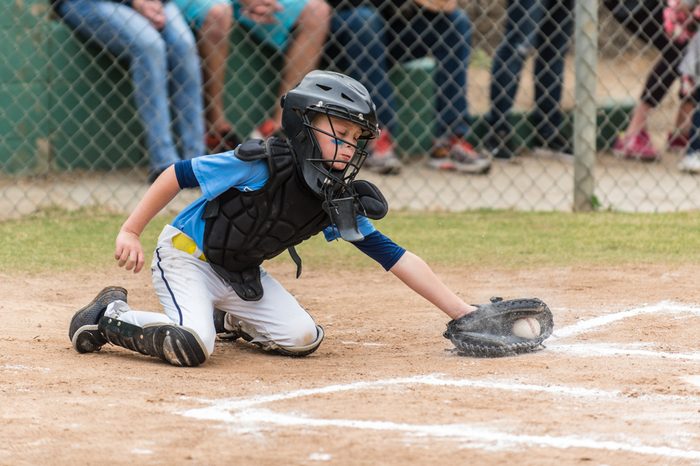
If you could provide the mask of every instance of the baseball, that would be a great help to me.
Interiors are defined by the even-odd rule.
[[[522,318],[515,321],[512,328],[513,334],[521,338],[529,339],[533,339],[539,337],[541,329],[539,322],[535,318],[531,317],[525,317],[527,318]]]

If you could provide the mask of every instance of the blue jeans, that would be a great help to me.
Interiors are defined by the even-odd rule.
[[[560,106],[562,93],[565,58],[573,30],[573,0],[509,0],[504,36],[496,50],[492,65],[492,79],[490,87],[491,106],[487,119],[495,131],[507,133],[511,129],[507,116],[511,111],[518,88],[524,61],[533,49],[536,53],[534,66],[535,118],[539,135],[546,140],[557,133],[562,121]]]
[[[179,160],[173,130],[178,134],[183,158],[188,159],[204,154],[204,127],[202,85],[199,56],[193,34],[185,22],[178,8],[172,3],[165,3],[166,26],[160,31],[155,29],[150,22],[130,7],[110,1],[80,0],[63,0],[59,13],[67,24],[86,40],[94,42],[105,48],[117,58],[128,62],[134,90],[134,102],[145,131],[146,145],[151,158],[150,163],[151,170],[160,170]]]
[[[365,84],[377,104],[379,122],[396,135],[397,121],[394,93],[387,72],[395,62],[401,62],[425,56],[429,53],[436,59],[437,67],[433,77],[436,91],[435,103],[436,121],[434,131],[436,137],[455,134],[464,136],[468,131],[468,108],[466,94],[468,61],[471,48],[471,23],[467,15],[461,10],[446,14],[418,14],[407,20],[404,25],[388,27],[380,14],[370,7],[335,10],[331,20],[331,40],[326,52],[331,64]]]

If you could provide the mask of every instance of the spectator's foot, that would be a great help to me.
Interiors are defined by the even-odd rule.
[[[700,152],[692,152],[685,155],[681,160],[678,165],[678,169],[682,172],[692,174],[700,174]]]
[[[533,145],[533,152],[535,155],[549,157],[562,158],[565,160],[573,160],[573,148],[569,140],[558,134],[548,137],[537,135]]]
[[[427,166],[432,169],[448,171],[456,171],[464,173],[477,174],[485,174],[489,172],[491,168],[491,159],[477,152],[472,145],[460,137],[454,136],[440,138],[436,140],[431,151]]]
[[[242,142],[240,138],[231,127],[210,132],[206,135],[205,142],[209,153],[218,153],[233,150]]]
[[[397,156],[394,149],[394,144],[390,135],[387,131],[382,131],[379,137],[372,145],[369,149],[369,154],[364,165],[368,170],[383,175],[398,175],[401,171],[403,165]]]
[[[508,131],[497,131],[486,138],[485,147],[487,151],[494,159],[509,160],[515,156],[515,152],[512,147],[511,139]]]
[[[666,146],[667,151],[672,152],[681,153],[685,151],[689,142],[688,135],[680,130],[676,130],[668,134]]]
[[[627,159],[638,160],[646,162],[656,161],[660,158],[659,154],[653,146],[650,136],[646,130],[642,130],[628,135],[622,135],[617,138],[613,146],[613,153],[618,156]]]
[[[250,135],[250,139],[266,139],[272,136],[279,137],[284,137],[281,127],[277,125],[274,120],[268,119],[252,131]]]

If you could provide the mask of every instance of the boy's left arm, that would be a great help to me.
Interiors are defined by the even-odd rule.
[[[451,319],[456,319],[473,311],[472,307],[467,304],[446,286],[423,259],[407,250],[390,270],[393,274],[413,290],[447,314]]]
[[[471,307],[460,298],[443,283],[423,259],[400,246],[377,230],[367,218],[359,216],[357,226],[366,239],[352,244],[376,261],[386,270],[391,272],[413,290],[440,309],[453,319],[458,318],[471,312]],[[339,235],[331,228],[329,231],[325,232],[327,240],[337,239]]]
[[[450,339],[456,347],[459,354],[483,357],[495,357],[534,351],[542,348],[542,342],[552,334],[553,320],[551,312],[545,303],[535,298],[515,299],[504,301],[500,298],[492,298],[490,304],[473,307],[467,304],[445,285],[422,258],[402,248],[378,231],[374,231],[361,241],[352,243],[359,249],[374,259],[413,290],[447,314],[451,319],[443,336]],[[524,327],[531,330],[525,334],[520,329]]]

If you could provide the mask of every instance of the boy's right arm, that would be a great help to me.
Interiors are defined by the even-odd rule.
[[[124,266],[126,270],[133,270],[136,274],[142,269],[145,261],[142,245],[139,238],[144,229],[151,219],[161,211],[179,192],[180,188],[175,172],[174,166],[171,166],[160,175],[149,189],[122,226],[117,236],[114,256],[120,267]]]

